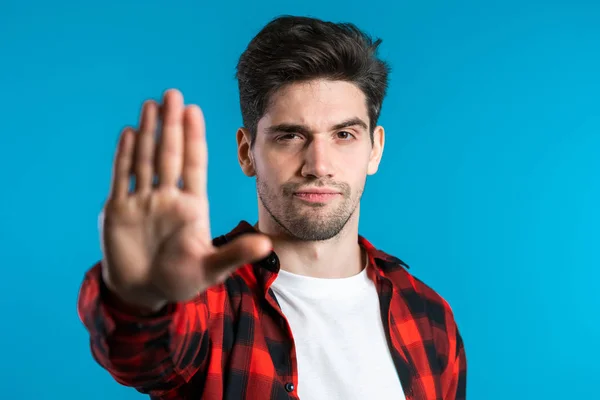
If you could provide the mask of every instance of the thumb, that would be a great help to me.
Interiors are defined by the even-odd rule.
[[[272,243],[269,237],[263,234],[256,234],[245,234],[226,244],[217,248],[215,253],[211,254],[207,259],[207,268],[213,276],[225,276],[234,270],[246,264],[255,262],[269,255],[272,250]]]

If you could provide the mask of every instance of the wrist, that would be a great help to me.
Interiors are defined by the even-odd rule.
[[[141,293],[140,291],[126,290],[115,287],[106,273],[102,273],[101,278],[101,285],[103,288],[103,298],[106,304],[110,307],[130,315],[146,316],[159,313],[168,304],[167,300],[160,299],[147,293]]]
[[[138,296],[129,296],[125,294],[116,292],[107,287],[105,297],[105,301],[109,306],[127,314],[141,316],[147,316],[160,313],[167,304],[167,301],[159,301],[143,300]]]

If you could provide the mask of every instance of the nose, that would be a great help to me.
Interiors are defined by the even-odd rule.
[[[314,137],[306,146],[304,152],[304,161],[301,172],[303,177],[312,178],[330,178],[334,176],[333,167],[332,150],[330,147],[330,143],[324,138]]]

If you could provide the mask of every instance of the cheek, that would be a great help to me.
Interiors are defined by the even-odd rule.
[[[350,153],[344,155],[343,162],[349,172],[352,173],[352,176],[364,175],[368,169],[370,161],[371,153],[370,149],[366,151],[363,147],[362,149],[357,149]]]
[[[356,192],[362,191],[366,181],[370,167],[369,155],[360,154],[355,157],[352,161],[347,164],[349,166],[346,177],[351,183],[353,187],[353,191]]]
[[[271,151],[264,151],[261,153],[255,155],[255,164],[257,175],[260,175],[261,179],[267,181],[272,185],[283,181],[286,175],[286,171],[290,168],[291,164],[290,160],[280,156]]]
[[[264,163],[267,167],[272,169],[276,171],[281,171],[281,172],[293,169],[296,166],[301,163],[302,157],[302,153],[298,151],[294,151],[290,149],[277,149],[275,147],[264,151],[263,155],[264,157]]]

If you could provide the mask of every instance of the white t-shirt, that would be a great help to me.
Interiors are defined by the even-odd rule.
[[[386,399],[401,400],[405,398],[387,343],[380,311],[379,299],[374,282],[367,275],[367,270],[363,269],[359,274],[348,278],[336,279],[313,278],[294,274],[281,270],[272,287],[283,312],[291,327],[296,348],[298,368],[298,394],[301,400],[328,399],[359,400]]]

